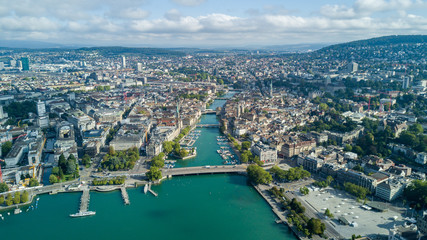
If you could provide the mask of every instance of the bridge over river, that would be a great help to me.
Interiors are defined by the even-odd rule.
[[[180,176],[191,175],[210,174],[214,174],[235,173],[242,173],[246,172],[247,165],[221,165],[219,166],[207,166],[197,167],[177,168],[167,169],[162,171],[164,176]]]

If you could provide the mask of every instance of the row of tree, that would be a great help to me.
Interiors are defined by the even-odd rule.
[[[13,196],[12,195],[10,192],[6,197],[5,199],[4,195],[2,195],[0,197],[0,205],[6,204],[4,205],[9,206],[13,205],[11,204],[16,204],[28,202],[29,200],[29,194],[27,191],[23,191],[22,194],[19,192],[15,192]]]
[[[92,184],[96,186],[103,185],[119,185],[124,184],[124,183],[126,179],[125,177],[114,177],[116,178],[108,179],[94,179],[92,182]]]
[[[283,170],[278,167],[279,166],[275,166],[270,169],[270,173],[274,175],[276,179],[277,179],[281,181],[287,180],[285,181],[294,181],[310,177],[311,175],[310,173],[302,168],[302,166],[298,167],[291,168],[288,170]]]

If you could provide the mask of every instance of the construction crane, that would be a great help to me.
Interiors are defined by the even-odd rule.
[[[0,165],[0,183],[3,183],[2,172],[1,167],[1,163]],[[0,158],[0,162],[5,162],[5,160],[1,159]]]
[[[31,178],[35,178],[35,165],[33,165],[28,168],[33,170],[33,177]]]

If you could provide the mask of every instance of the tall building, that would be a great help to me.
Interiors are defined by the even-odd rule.
[[[126,68],[126,60],[125,56],[122,56],[122,68]]]
[[[350,62],[347,66],[347,70],[349,73],[353,73],[358,71],[358,65],[357,63],[352,61],[353,62]]]
[[[271,79],[270,84],[270,97],[273,97],[273,83]]]
[[[142,72],[143,70],[143,64],[141,63],[137,63],[137,70],[138,72]]]
[[[46,114],[46,110],[45,103],[39,100],[37,103],[37,112],[38,116],[44,116]]]
[[[406,89],[410,87],[410,78],[407,76],[406,75],[403,79],[402,88],[405,89]]]
[[[22,70],[24,71],[28,71],[30,70],[30,66],[29,59],[28,57],[23,57],[22,59],[21,57],[22,66]]]

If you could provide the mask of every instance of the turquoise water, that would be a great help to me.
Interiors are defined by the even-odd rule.
[[[176,165],[177,168],[182,167],[205,166],[208,165],[223,165],[223,160],[220,155],[216,151],[221,148],[217,143],[217,136],[220,136],[219,128],[196,128],[197,130],[201,130],[201,135],[198,139],[193,146],[197,148],[197,155],[195,158],[184,160],[177,160]],[[200,123],[203,124],[214,124],[219,123],[215,115],[211,114],[202,116]]]
[[[291,234],[286,226],[274,223],[275,217],[268,205],[251,186],[246,185],[246,177],[237,175],[206,175],[202,176],[177,177],[171,180],[167,180],[151,188],[160,195],[156,197],[150,194],[145,195],[141,188],[128,190],[131,205],[125,206],[118,191],[107,193],[91,193],[91,200],[89,209],[97,212],[95,216],[80,218],[71,218],[67,215],[77,212],[80,197],[80,193],[75,193],[40,196],[38,209],[16,215],[5,216],[5,221],[0,221],[0,230],[2,239],[81,239],[181,239],[185,240],[192,239],[243,239],[247,240],[272,239],[295,239]]]
[[[89,210],[96,211],[96,216],[81,218],[70,218],[69,215],[78,211],[81,193],[70,193],[54,195],[41,195],[37,209],[28,211],[23,207],[23,213],[18,215],[2,213],[5,218],[4,222],[0,220],[0,235],[2,239],[59,239],[63,240],[88,239],[181,239],[185,240],[200,239],[208,240],[227,239],[243,239],[247,240],[272,239],[295,239],[286,226],[275,223],[275,216],[269,206],[255,190],[246,183],[246,177],[238,175],[227,175],[223,174],[179,177],[164,181],[160,184],[151,188],[160,195],[156,197],[150,194],[145,195],[141,188],[128,190],[131,205],[124,206],[120,192],[102,193],[91,192],[91,198]],[[198,155],[195,159],[176,162],[177,167],[213,165],[221,165],[223,160],[215,151],[220,148],[215,139],[219,134],[218,128],[198,128],[203,132],[194,145],[198,148]],[[216,115],[206,115],[201,118],[201,123],[217,123]],[[213,103],[212,108],[217,104],[222,105],[225,101],[220,100]]]

